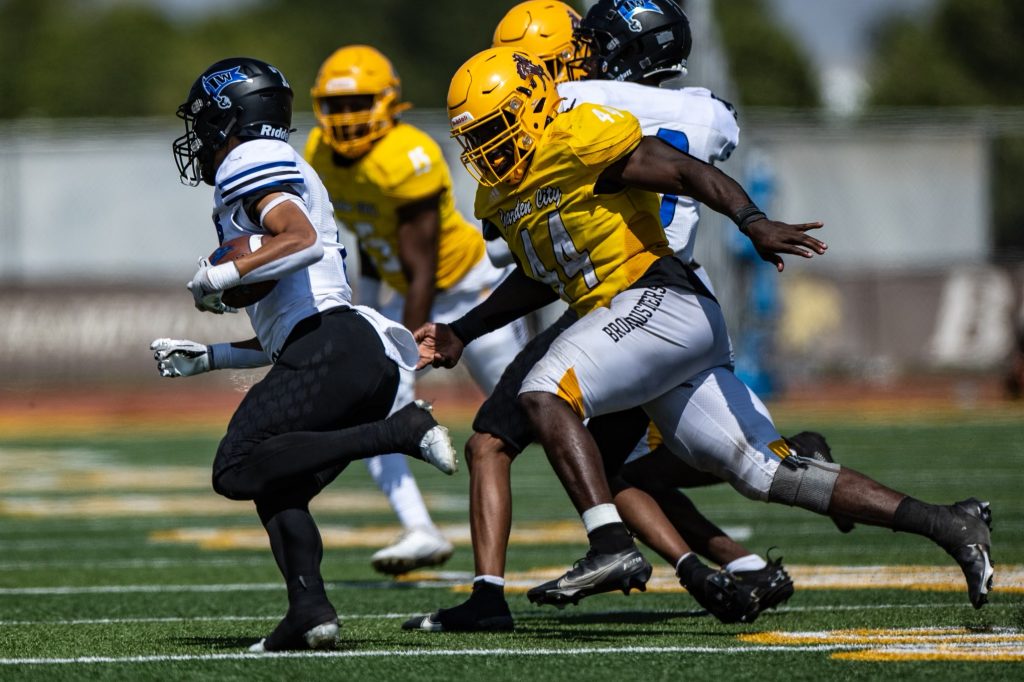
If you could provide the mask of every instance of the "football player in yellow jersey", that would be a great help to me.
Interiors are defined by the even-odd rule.
[[[560,335],[522,383],[519,398],[555,470],[582,517],[592,547],[563,577],[530,590],[531,601],[561,605],[598,592],[643,586],[650,573],[614,507],[594,440],[582,425],[583,419],[642,404],[674,451],[684,454],[687,435],[676,430],[697,423],[685,411],[707,407],[724,409],[749,402],[749,389],[733,375],[725,325],[718,303],[689,267],[673,256],[659,256],[664,244],[650,226],[659,209],[653,192],[690,196],[716,211],[731,216],[764,259],[783,269],[782,253],[808,257],[824,253],[826,245],[806,233],[821,223],[790,225],[769,220],[729,176],[653,137],[641,137],[637,120],[626,112],[585,103],[559,115],[555,93],[536,57],[507,48],[491,48],[471,58],[454,76],[448,95],[452,132],[464,147],[463,161],[478,179],[477,217],[494,222],[522,266],[483,304],[450,325],[428,324],[417,331],[422,363],[449,366],[456,363],[465,345],[481,334],[551,300],[554,291],[584,316]],[[927,536],[952,555],[964,571],[973,605],[984,605],[992,574],[987,504],[973,499],[948,506],[929,505],[888,488],[848,468],[793,456],[765,412],[747,408],[742,415],[743,444],[719,440],[697,465],[727,480],[746,496]],[[682,557],[676,572],[692,595],[710,610],[731,599],[738,586],[726,573],[712,571],[690,552]],[[707,385],[725,404],[703,405],[700,390]]]
[[[308,139],[305,156],[323,180],[331,196],[336,218],[358,236],[364,270],[359,293],[360,301],[413,329],[430,319],[453,320],[472,307],[506,275],[487,261],[482,235],[455,209],[450,175],[439,146],[426,133],[400,120],[398,115],[410,106],[400,98],[400,81],[389,60],[372,46],[356,45],[339,48],[323,62],[311,92],[318,124]],[[405,530],[396,543],[375,553],[372,565],[382,572],[396,574],[448,560],[453,546],[440,535],[432,521],[403,456],[387,455],[367,460],[367,466],[380,488],[386,493]],[[491,334],[468,361],[471,374],[485,392],[489,392],[524,341],[519,323]],[[404,374],[399,401],[413,401],[412,373]],[[381,280],[396,293],[386,305],[379,304]]]

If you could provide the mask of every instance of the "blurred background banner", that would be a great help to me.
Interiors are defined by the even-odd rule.
[[[791,222],[822,220],[829,253],[806,263],[791,257],[782,276],[753,256],[730,222],[705,210],[697,251],[724,303],[742,375],[763,395],[837,379],[888,383],[950,373],[997,385],[1009,378],[1024,324],[1024,81],[1024,4],[1010,0],[861,0],[688,0],[695,43],[684,85],[706,86],[737,106],[742,133],[739,149],[722,168],[744,184],[772,217]],[[442,107],[450,75],[469,55],[489,45],[492,28],[513,2],[379,1],[355,10],[352,3],[302,0],[132,1],[0,0],[0,284],[0,376],[7,387],[53,386],[65,382],[153,383],[157,380],[147,348],[155,336],[176,336],[209,342],[250,336],[246,317],[200,315],[184,288],[197,259],[217,246],[209,215],[210,189],[180,186],[169,145],[182,131],[173,112],[202,68],[220,58],[241,53],[265,59],[281,68],[295,88],[296,131],[291,141],[300,150],[313,123],[308,92],[320,61],[340,44],[366,41],[390,56],[402,76],[404,96],[416,106],[405,117],[441,142],[453,171],[460,208],[471,216],[473,186],[449,137]]]

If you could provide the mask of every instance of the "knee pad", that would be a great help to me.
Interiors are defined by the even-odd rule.
[[[838,464],[819,461],[795,455],[791,455],[783,460],[776,471],[769,490],[768,501],[804,508],[822,514],[827,513],[832,494],[841,468]]]

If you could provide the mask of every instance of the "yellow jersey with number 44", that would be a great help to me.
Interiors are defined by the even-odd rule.
[[[450,288],[484,257],[485,247],[481,234],[456,209],[452,193],[450,173],[439,147],[427,134],[408,124],[399,123],[364,156],[352,161],[336,156],[330,146],[324,142],[319,127],[312,131],[306,145],[305,156],[327,187],[338,220],[355,233],[384,281],[400,293],[406,293],[408,286],[398,255],[398,209],[402,206],[439,195],[440,224],[436,284],[439,289]]]
[[[659,196],[652,192],[629,188],[595,195],[595,183],[603,170],[636,148],[643,136],[638,120],[626,111],[585,103],[558,115],[542,135],[524,178],[518,185],[501,184],[492,188],[480,186],[476,196],[475,210],[477,217],[496,226],[527,275],[551,285],[579,316],[608,303],[614,296],[638,280],[658,258],[672,253],[659,218]]]

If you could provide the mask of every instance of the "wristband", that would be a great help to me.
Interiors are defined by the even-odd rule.
[[[234,262],[228,262],[210,267],[206,272],[206,276],[214,291],[222,291],[230,288],[238,284],[241,278],[238,269]]]
[[[270,363],[267,354],[262,350],[235,347],[229,343],[216,343],[206,347],[208,351],[210,369],[242,369],[262,367]]]
[[[474,340],[492,331],[486,327],[484,323],[475,316],[473,316],[472,311],[448,325],[453,334],[466,346]]]
[[[750,203],[740,208],[732,217],[732,219],[742,233],[746,234],[748,228],[750,224],[759,220],[767,218],[766,214],[754,204]]]

